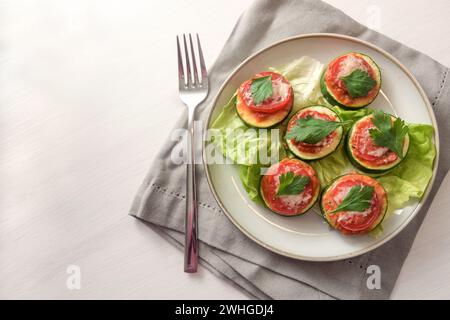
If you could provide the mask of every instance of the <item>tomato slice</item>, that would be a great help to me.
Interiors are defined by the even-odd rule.
[[[311,166],[300,160],[296,159],[285,159],[271,166],[261,180],[261,193],[266,204],[272,211],[285,216],[293,216],[301,214],[308,210],[316,200],[319,193],[320,184],[316,172]],[[279,185],[279,179],[282,174],[287,174],[288,172],[292,172],[296,175],[302,175],[311,178],[309,183],[300,194],[294,195],[278,196],[277,193]]]
[[[285,108],[293,103],[293,90],[289,81],[280,74],[273,72],[266,71],[261,73],[256,74],[253,78],[242,83],[238,90],[239,99],[244,102],[247,107],[253,111],[263,113],[274,113]],[[266,76],[271,76],[273,92],[272,96],[258,104],[255,104],[252,96],[251,85],[254,79],[260,78]]]

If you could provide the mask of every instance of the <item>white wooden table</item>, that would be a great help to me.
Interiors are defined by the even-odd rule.
[[[182,272],[182,254],[159,236],[127,215],[131,202],[152,160],[168,134],[173,122],[183,108],[177,96],[174,34],[200,31],[208,65],[213,63],[239,15],[252,0],[210,1],[206,0],[186,1],[161,0],[143,1],[72,1],[50,0],[32,1],[2,0],[0,4],[0,188],[0,298],[163,298],[209,298],[216,299],[247,298],[238,289],[202,268],[197,275],[189,275]],[[380,10],[380,31],[428,54],[446,65],[450,65],[450,42],[445,35],[450,34],[450,3],[446,0],[420,1],[354,0],[328,0],[334,5],[363,23],[371,23],[369,12]],[[445,217],[428,216],[405,265],[394,292],[393,298],[450,298],[450,252],[446,246],[450,241],[450,216]],[[81,267],[81,289],[69,290],[66,284],[70,264]],[[173,108],[161,110],[157,105],[164,99],[171,99]]]

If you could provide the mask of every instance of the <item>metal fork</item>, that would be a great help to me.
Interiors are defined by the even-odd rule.
[[[209,88],[207,72],[201,47],[199,38],[197,33],[197,45],[200,70],[200,75],[197,70],[198,66],[191,34],[189,34],[190,56],[188,52],[188,48],[185,34],[183,34],[185,69],[183,63],[183,56],[178,35],[176,38],[177,42],[178,66],[179,90],[180,99],[188,107],[188,129],[187,144],[188,148],[187,167],[186,209],[185,232],[185,246],[184,271],[188,273],[196,273],[198,264],[198,246],[197,235],[198,225],[197,202],[196,180],[195,171],[195,140],[194,131],[195,109],[207,96]]]

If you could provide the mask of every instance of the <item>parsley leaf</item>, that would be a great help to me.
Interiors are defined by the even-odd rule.
[[[292,172],[288,172],[288,173],[280,175],[279,180],[279,185],[278,190],[276,196],[284,195],[295,195],[300,194],[309,183],[310,179],[308,176],[296,175]]]
[[[304,142],[310,144],[315,144],[319,142],[339,127],[351,122],[352,121],[337,122],[320,119],[316,119],[310,116],[298,119],[296,125],[292,127],[286,136],[289,139],[294,139],[298,142]]]
[[[259,104],[268,98],[272,96],[273,92],[271,75],[268,76],[260,77],[253,80],[251,84],[250,89],[254,103],[255,105]]]
[[[362,212],[369,208],[371,200],[373,196],[374,191],[374,187],[370,186],[363,186],[359,185],[357,186],[353,186],[349,191],[339,206],[334,210],[330,212],[330,214],[342,211],[355,211]]]
[[[395,152],[402,160],[404,156],[403,151],[404,141],[405,137],[408,132],[408,127],[406,126],[404,121],[398,118],[392,123],[390,115],[383,112],[384,111],[376,110],[373,117],[373,122],[377,129],[370,129],[370,135],[376,145],[380,146],[385,147],[394,152]]]
[[[345,84],[349,95],[353,98],[363,97],[367,95],[376,85],[376,81],[369,75],[367,71],[356,69],[349,75],[342,77],[341,78]]]

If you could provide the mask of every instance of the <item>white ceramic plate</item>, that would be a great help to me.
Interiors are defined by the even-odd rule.
[[[297,217],[283,217],[275,214],[261,205],[256,204],[249,199],[239,179],[237,166],[226,164],[205,165],[209,184],[222,209],[233,223],[250,238],[268,249],[283,255],[303,260],[318,261],[333,261],[352,257],[365,253],[378,247],[398,234],[414,217],[427,197],[436,172],[437,163],[435,163],[432,179],[425,194],[420,202],[412,202],[386,219],[383,224],[383,234],[377,238],[369,235],[357,236],[343,236],[339,232],[331,230],[321,217],[313,211]],[[423,90],[413,76],[399,61],[383,50],[373,45],[355,38],[333,34],[311,34],[290,38],[274,44],[262,50],[245,60],[226,80],[214,101],[207,123],[208,128],[241,83],[260,71],[264,71],[270,66],[279,66],[305,55],[318,60],[325,64],[341,54],[352,51],[362,52],[372,57],[381,68],[383,77],[382,90],[385,95],[380,94],[371,107],[384,109],[395,114],[410,123],[432,124],[437,131],[435,118],[430,104]],[[437,150],[439,152],[438,136],[436,131],[435,141]]]

